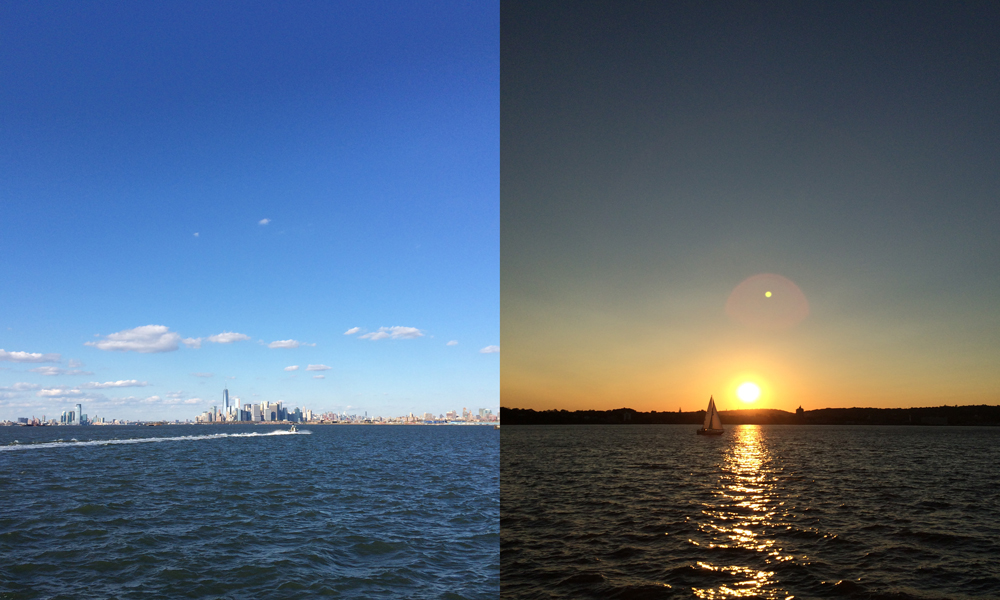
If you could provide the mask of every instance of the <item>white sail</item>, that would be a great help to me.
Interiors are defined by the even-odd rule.
[[[711,429],[722,429],[722,425],[720,415],[713,405],[713,409],[711,423]]]
[[[706,414],[703,428],[707,430],[712,429],[719,430],[717,429],[722,429],[722,425],[720,416],[716,408],[713,396],[710,400]]]

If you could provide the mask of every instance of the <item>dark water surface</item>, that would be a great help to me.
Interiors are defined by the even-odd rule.
[[[941,427],[731,426],[721,438],[695,436],[695,426],[522,426],[503,429],[501,463],[501,595],[506,598],[921,598],[1000,598],[1000,428]]]
[[[166,426],[158,427],[0,427],[0,598],[375,598],[496,598],[499,588],[499,430],[472,426],[304,426],[299,435],[276,434],[273,426]]]

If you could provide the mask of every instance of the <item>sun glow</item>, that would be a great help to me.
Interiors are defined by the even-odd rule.
[[[760,394],[760,388],[755,384],[751,382],[745,382],[738,387],[737,392],[737,396],[743,401],[748,403],[753,402],[759,398]]]

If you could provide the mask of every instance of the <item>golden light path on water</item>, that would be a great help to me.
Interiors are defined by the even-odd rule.
[[[702,512],[707,519],[699,528],[713,540],[708,547],[712,549],[742,549],[762,555],[764,565],[792,560],[792,556],[783,553],[775,540],[767,537],[766,531],[778,527],[778,514],[783,504],[775,488],[775,478],[770,465],[771,457],[766,447],[763,434],[759,426],[743,425],[732,429],[726,434],[733,436],[724,458],[719,487],[715,492],[716,500]],[[734,583],[713,588],[696,588],[692,590],[697,597],[709,599],[736,598],[789,598],[788,593],[781,589],[773,571],[756,568],[748,564],[714,564],[710,562],[698,562],[701,569],[724,572],[734,577]]]

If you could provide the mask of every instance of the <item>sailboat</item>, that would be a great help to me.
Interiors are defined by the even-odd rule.
[[[720,416],[714,402],[714,398],[710,396],[710,400],[708,406],[703,427],[697,431],[697,435],[720,435],[724,433]]]

